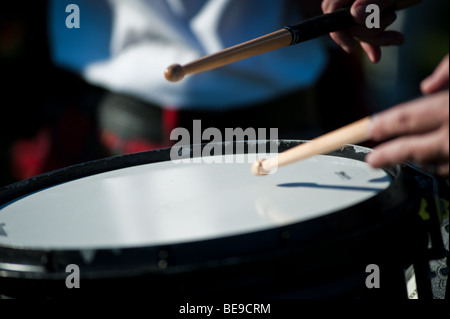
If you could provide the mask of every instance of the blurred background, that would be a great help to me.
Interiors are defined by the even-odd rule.
[[[98,141],[97,105],[102,96],[102,91],[88,84],[73,71],[56,66],[51,59],[49,40],[49,1],[40,0],[24,3],[9,1],[3,2],[0,14],[0,66],[2,78],[0,104],[0,187],[24,179],[59,168],[107,156]],[[379,65],[370,65],[365,57],[360,55],[364,81],[363,92],[368,104],[370,112],[376,112],[420,95],[419,84],[422,79],[429,75],[441,60],[449,51],[449,0],[425,0],[421,4],[400,14],[396,27],[402,29],[406,34],[408,42],[400,48],[385,48],[383,60]],[[329,96],[330,109],[337,113],[346,102],[346,97],[333,96],[333,81],[324,81],[320,94]],[[336,66],[333,79],[338,79],[346,71]],[[324,116],[324,122],[333,122],[333,117],[319,110],[318,116]],[[99,38],[92,37],[85,40],[86,50],[90,47],[90,41],[106,41]],[[326,129],[341,125],[342,121],[325,125]],[[83,11],[81,11],[81,22],[83,27]],[[354,119],[349,115],[348,122]]]

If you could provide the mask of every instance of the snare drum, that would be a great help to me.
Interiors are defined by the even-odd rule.
[[[329,155],[319,156],[279,169],[275,174],[262,178],[254,177],[250,172],[250,162],[247,157],[263,157],[267,154],[248,154],[250,146],[266,144],[267,149],[276,142],[236,142],[233,154],[224,155],[230,144],[220,144],[223,152],[201,160],[187,160],[176,163],[170,160],[170,149],[111,158],[66,168],[11,185],[0,190],[0,294],[12,297],[59,297],[116,295],[121,296],[172,297],[241,297],[264,298],[280,297],[311,298],[381,296],[405,297],[406,293],[403,270],[422,256],[427,240],[417,215],[419,200],[407,170],[400,166],[388,171],[371,169],[363,160],[369,149],[351,145]],[[380,267],[380,289],[369,289],[366,282],[369,275],[366,271],[369,264]],[[303,142],[284,141],[276,143],[280,152]],[[68,280],[77,280],[79,286],[68,286]]]

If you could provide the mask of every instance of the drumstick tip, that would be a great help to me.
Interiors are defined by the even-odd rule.
[[[165,71],[165,77],[168,81],[173,82],[178,82],[184,79],[185,75],[185,73],[184,69],[181,65],[177,64],[176,64],[169,66]]]
[[[270,172],[267,171],[262,167],[265,160],[258,160],[252,164],[251,170],[252,174],[258,177],[262,177],[268,175]]]

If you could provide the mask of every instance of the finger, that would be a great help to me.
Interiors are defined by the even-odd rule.
[[[374,63],[380,62],[381,56],[381,50],[378,46],[397,45],[404,43],[404,37],[401,33],[392,31],[384,32],[384,30],[396,20],[397,17],[396,12],[390,9],[383,13],[380,23],[380,29],[368,29],[364,19],[363,25],[354,27],[349,30],[332,33],[331,37],[342,49],[348,53],[353,53],[355,50],[355,39],[360,42],[366,42],[361,44],[364,50],[367,54],[370,60]],[[338,9],[346,4],[350,3],[350,1],[328,1],[326,0],[322,2],[323,11],[327,13]],[[367,1],[359,1],[359,4],[366,6],[368,5]],[[385,0],[383,2],[382,8],[388,8],[391,4],[384,4]]]
[[[365,19],[366,21],[367,14],[366,10],[369,5],[374,4],[378,6],[379,6],[381,12],[383,12],[388,9],[394,5],[396,1],[394,0],[357,0],[352,6],[351,11],[352,15],[359,24],[365,24]]]
[[[430,131],[442,125],[442,123],[448,123],[449,111],[448,107],[449,103],[448,91],[408,102],[388,110],[375,116],[371,124],[370,131],[371,139],[378,141],[384,140],[401,135],[414,134],[418,134]]]
[[[355,38],[360,42],[364,42],[367,44],[362,44],[363,48],[366,52],[373,63],[377,63],[381,58],[381,49],[376,47],[383,46],[400,45],[404,43],[404,37],[402,33],[394,31],[369,30],[366,26],[359,26],[348,30],[331,33],[330,36],[342,49],[348,53],[353,53],[355,49]],[[384,25],[387,25],[386,21]]]
[[[389,149],[382,149],[380,148],[375,151],[367,156],[366,160],[369,165],[374,168],[381,169],[391,167],[401,163],[405,163],[409,161],[413,161],[413,159],[409,159],[407,154],[404,156],[395,157],[395,153],[390,153],[388,153],[392,151]],[[425,162],[421,163],[414,161],[423,167],[434,167],[433,171],[438,175],[443,177],[448,178],[450,173],[448,157],[446,162],[445,160],[440,164],[435,164],[435,162],[432,158],[429,163]],[[406,146],[403,145],[399,146],[393,145],[393,152],[394,152]]]
[[[362,42],[360,43],[362,48],[366,53],[370,61],[374,64],[378,63],[381,59],[382,55],[382,51],[380,47],[380,46],[370,44],[368,43]]]
[[[394,31],[383,31],[396,20],[397,16],[394,11],[390,11],[384,14],[380,22],[380,29],[370,29],[365,26],[356,26],[350,29],[351,34],[356,40],[360,42],[361,46],[368,56],[372,63],[378,63],[381,59],[381,46],[402,45],[405,39],[402,33]]]
[[[342,8],[350,5],[354,0],[324,0],[322,3],[322,11],[325,13],[330,13]]]
[[[427,134],[418,136],[411,136],[399,138],[390,142],[385,143],[375,149],[372,153],[367,156],[366,160],[368,164],[375,168],[381,168],[390,167],[400,163],[412,161],[425,166],[428,165],[434,165],[438,163],[442,166],[448,162],[448,147],[444,147],[446,142],[448,145],[448,135],[446,139],[444,129]]]
[[[405,39],[403,34],[400,33],[395,31],[386,31],[376,34],[374,33],[373,32],[374,36],[370,36],[366,33],[367,34],[361,33],[364,35],[360,36],[356,36],[355,39],[361,42],[363,42],[378,46],[384,46],[399,45],[403,44]]]
[[[347,53],[353,53],[355,49],[355,42],[352,35],[347,31],[341,31],[335,32],[330,34],[331,38]],[[350,5],[354,0],[324,0],[322,3],[322,10],[325,14],[330,13],[342,8]]]
[[[449,56],[447,55],[433,73],[433,74],[423,81],[421,85],[421,89],[424,94],[431,94],[446,89],[448,89],[449,85]]]
[[[368,42],[373,38],[375,39],[385,32],[394,32],[392,31],[385,31],[391,24],[395,22],[397,18],[397,14],[393,11],[389,11],[381,16],[380,23],[380,28],[368,28],[366,24],[354,26],[350,30],[353,36],[363,41]],[[402,33],[395,32],[396,35]]]
[[[335,32],[330,34],[331,38],[346,52],[349,53],[353,53],[355,50],[355,41],[353,37],[350,33],[349,31],[338,31],[340,32]]]
[[[385,46],[400,45],[404,43],[405,39],[404,35],[402,33],[394,31],[386,31],[381,33],[376,36],[369,38],[361,38],[357,37],[356,39],[359,41],[369,43],[373,45],[380,46]]]

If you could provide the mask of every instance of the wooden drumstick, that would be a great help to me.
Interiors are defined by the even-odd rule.
[[[267,35],[232,47],[184,65],[175,64],[169,67],[165,71],[165,76],[168,81],[175,82],[181,81],[185,76],[207,71],[265,53],[288,46],[294,45],[337,31],[349,28],[355,24],[349,8],[344,8],[335,12],[319,16],[285,28]],[[397,10],[403,9],[421,1],[422,0],[398,0],[394,8]]]
[[[265,176],[269,174],[274,170],[280,167],[288,165],[316,155],[325,154],[329,153],[349,144],[357,144],[369,140],[369,126],[371,122],[371,117],[366,118],[310,141],[295,147],[272,158],[265,160],[259,160],[253,164],[251,170],[254,175],[259,176]]]
[[[286,29],[284,29],[224,50],[212,55],[207,56],[183,66],[176,64],[167,68],[165,72],[165,76],[168,81],[175,82],[181,81],[186,75],[200,73],[224,66],[235,62],[284,47],[289,46],[292,42],[292,37],[291,32]]]

